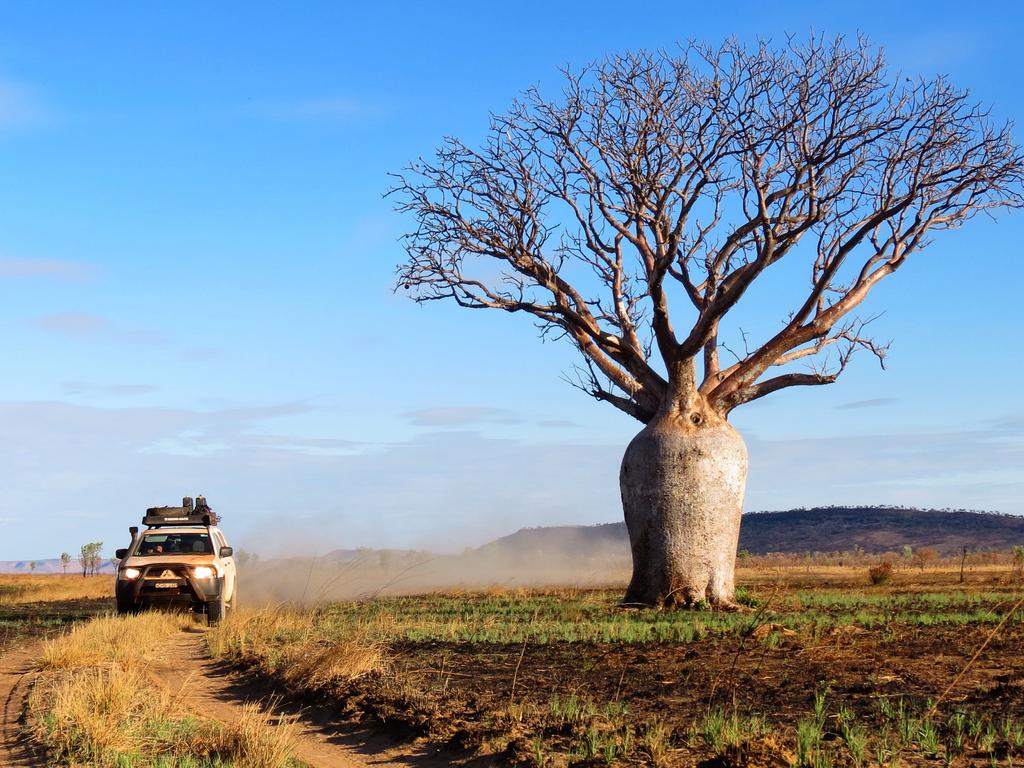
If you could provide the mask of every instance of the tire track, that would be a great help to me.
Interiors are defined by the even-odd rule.
[[[398,744],[386,737],[357,729],[338,722],[336,714],[326,705],[299,707],[287,704],[263,686],[256,686],[208,655],[202,631],[183,631],[171,637],[171,642],[149,668],[155,679],[166,685],[182,706],[202,716],[225,723],[235,722],[246,704],[255,703],[272,724],[294,722],[295,748],[294,757],[312,768],[470,768],[490,766],[490,761],[460,760],[439,754],[426,745]],[[36,676],[36,664],[42,643],[36,639],[0,655],[0,702],[3,706],[0,727],[0,768],[35,768],[46,764],[45,757],[23,733],[23,716],[26,697]]]
[[[241,715],[244,705],[254,703],[266,714],[270,723],[292,720],[295,725],[295,757],[313,768],[445,768],[452,766],[470,767],[492,765],[490,761],[460,760],[438,753],[426,745],[397,744],[386,737],[356,730],[339,722],[329,706],[319,705],[299,707],[288,704],[262,686],[256,686],[208,655],[202,631],[184,631],[174,637],[163,658],[152,670],[186,707],[204,716],[226,723],[234,722]]]
[[[33,641],[0,655],[0,700],[3,706],[0,728],[0,766],[15,768],[38,766],[44,764],[44,760],[22,734],[22,717],[24,709],[24,701],[35,673],[35,661],[39,654],[40,642]]]

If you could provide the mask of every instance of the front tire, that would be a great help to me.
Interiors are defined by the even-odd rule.
[[[227,605],[222,597],[214,601],[207,603],[207,617],[209,626],[213,626],[219,624],[223,619],[227,611]]]
[[[139,612],[139,608],[133,603],[127,600],[117,599],[116,604],[116,611],[117,615],[134,615]]]

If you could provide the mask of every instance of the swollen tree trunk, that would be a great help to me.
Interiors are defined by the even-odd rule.
[[[742,438],[725,419],[701,401],[690,397],[686,403],[666,405],[629,444],[621,466],[620,485],[626,524],[632,548],[633,574],[623,604],[692,607],[702,603],[725,609],[734,608],[734,572],[747,470],[747,452]]]

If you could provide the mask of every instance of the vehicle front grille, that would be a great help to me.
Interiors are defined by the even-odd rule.
[[[144,576],[145,580],[166,580],[186,578],[186,573],[184,568],[179,566],[170,566],[156,565],[149,567]]]

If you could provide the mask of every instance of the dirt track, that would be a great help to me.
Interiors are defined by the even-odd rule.
[[[265,687],[243,679],[207,655],[202,631],[185,631],[176,636],[158,673],[187,707],[222,722],[229,722],[238,717],[244,704],[255,701],[263,710],[281,717],[296,717],[297,730],[296,758],[316,768],[360,768],[364,766],[379,768],[436,768],[453,765],[450,760],[415,746],[398,745],[386,738],[347,728],[335,720],[328,706],[308,706],[300,708],[276,701],[277,697]]]
[[[467,764],[432,752],[428,747],[396,744],[389,739],[338,723],[327,706],[296,707],[277,701],[272,691],[241,678],[206,654],[202,632],[181,632],[153,670],[185,706],[207,717],[224,722],[231,722],[239,716],[245,703],[254,702],[276,718],[295,718],[297,733],[295,757],[314,768],[436,768]],[[0,767],[11,768],[41,765],[39,758],[20,736],[20,720],[25,696],[31,683],[34,661],[38,654],[38,642],[32,642],[0,656],[0,702],[4,706],[0,726]]]
[[[30,684],[34,661],[38,654],[38,642],[31,642],[0,656],[0,703],[3,707],[0,725],[0,766],[8,767],[35,766],[40,764],[38,758],[24,740],[20,738],[20,719],[22,712],[24,698]]]

